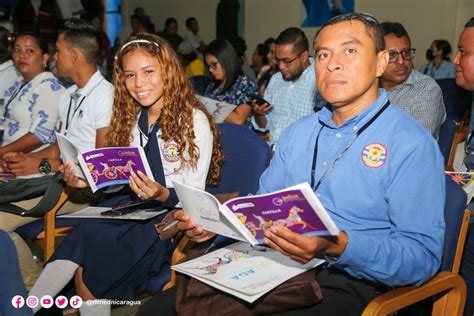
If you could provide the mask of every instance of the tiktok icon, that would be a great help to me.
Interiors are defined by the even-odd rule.
[[[81,298],[81,297],[78,296],[76,295],[71,297],[69,302],[71,307],[75,308],[77,309],[81,307],[83,302]]]
[[[19,309],[23,307],[25,303],[25,299],[21,296],[19,295],[17,295],[13,297],[11,302],[13,307],[17,309]]]

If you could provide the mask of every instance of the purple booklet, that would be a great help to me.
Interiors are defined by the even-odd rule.
[[[129,184],[130,171],[140,171],[153,180],[153,176],[142,147],[110,147],[97,149],[83,153],[78,156],[79,162],[86,178],[90,185],[93,192],[102,188],[113,185]]]
[[[304,183],[282,190],[262,195],[241,197],[232,199],[221,205],[210,193],[172,181],[184,208],[198,225],[209,231],[254,244],[263,243],[264,232],[272,226],[284,226],[292,231],[303,235],[326,236],[339,234],[339,230],[309,185]]]
[[[154,180],[151,170],[142,147],[112,147],[102,148],[80,153],[76,146],[65,136],[58,133],[56,135],[61,154],[61,157],[64,163],[70,162],[77,176],[86,180],[93,192],[108,186],[115,185],[128,184],[131,169],[135,172],[140,171],[147,175],[150,179]]]

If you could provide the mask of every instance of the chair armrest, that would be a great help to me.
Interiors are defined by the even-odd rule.
[[[451,272],[440,272],[431,279],[419,287],[412,286],[399,288],[379,296],[371,301],[364,310],[362,316],[386,315],[413,304],[424,299],[440,293],[441,299],[436,301],[433,310],[437,312],[432,315],[462,315],[466,297],[466,285],[462,277]]]
[[[190,248],[194,245],[194,242],[190,241],[186,236],[183,236],[174,251],[172,257],[172,265],[176,264],[185,257]],[[171,288],[175,286],[176,280],[176,272],[173,270],[171,270],[171,278],[169,282],[163,287],[162,291],[164,291]]]

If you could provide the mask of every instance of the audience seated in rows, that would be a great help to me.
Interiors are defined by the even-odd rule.
[[[110,131],[107,136],[108,146],[143,146],[155,180],[153,181],[142,173],[132,173],[130,185],[98,205],[111,207],[140,199],[148,201],[155,207],[173,207],[179,202],[171,180],[204,189],[206,184],[215,184],[219,177],[223,157],[217,128],[211,117],[196,98],[177,56],[169,45],[157,35],[142,34],[129,38],[119,51],[115,68],[114,84],[117,89]],[[170,278],[169,264],[174,245],[159,239],[154,225],[160,222],[164,214],[148,221],[102,221],[81,223],[66,237],[49,262],[30,293],[39,297],[46,294],[54,296],[75,276],[77,294],[85,300],[106,299],[132,300],[137,290],[159,291]],[[81,313],[93,315],[110,313],[110,306],[92,302],[81,306]],[[85,188],[88,184],[79,178],[67,163],[64,172],[65,181],[71,186]]]
[[[283,310],[276,315],[360,315],[368,303],[385,288],[412,284],[420,285],[434,275],[440,267],[445,227],[444,216],[445,186],[444,164],[437,143],[428,132],[405,113],[390,103],[387,93],[378,87],[378,81],[390,61],[377,20],[368,14],[350,13],[333,18],[318,30],[314,43],[316,54],[314,63],[318,90],[330,106],[297,121],[283,132],[270,165],[261,177],[259,193],[267,193],[305,182],[309,182],[342,232],[335,238],[304,236],[283,227],[273,226],[266,231],[264,241],[267,245],[298,262],[305,263],[319,254],[324,254],[329,263],[316,269],[315,276],[322,291],[323,299],[316,305],[288,311]],[[215,235],[197,226],[183,211],[175,214],[179,227],[192,241],[201,242],[211,239]],[[153,304],[160,315],[175,315],[174,310],[167,308],[174,295],[160,293],[144,305]],[[257,302],[246,306],[250,313]],[[209,305],[209,314],[219,313]],[[174,291],[182,291],[179,283]]]
[[[105,135],[109,127],[112,110],[114,88],[96,69],[96,64],[100,56],[99,44],[96,29],[91,25],[81,20],[71,19],[66,22],[58,37],[56,58],[59,75],[71,78],[76,83],[62,93],[59,102],[60,132],[68,137],[77,147],[81,151],[91,150],[97,147],[103,147],[105,143]],[[29,176],[40,173],[44,176],[59,169],[61,163],[58,145],[55,143],[42,150],[29,155],[19,152],[12,152],[4,154],[4,170],[12,172],[18,176]],[[37,219],[30,217],[23,217],[0,211],[0,228],[8,232],[14,241],[19,255],[20,267],[26,287],[31,288],[41,271],[34,260],[30,250],[23,240],[15,232],[15,228]],[[83,208],[83,205],[74,203],[66,203],[59,213],[70,212]],[[30,209],[37,204],[41,197],[30,200],[22,201],[15,204],[26,209]]]

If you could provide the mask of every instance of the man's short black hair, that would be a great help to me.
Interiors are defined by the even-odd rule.
[[[70,18],[65,21],[62,28],[60,29],[59,34],[64,34],[64,39],[70,46],[78,48],[84,55],[88,63],[96,65],[100,58],[100,34],[96,27],[87,21],[75,18]]]
[[[296,27],[291,27],[286,29],[279,34],[275,42],[276,45],[285,45],[292,44],[296,54],[300,54],[304,52],[309,50],[309,45],[308,40],[304,32],[300,29]]]
[[[464,27],[466,28],[469,27],[474,27],[474,17],[471,17],[469,21],[468,19],[468,23],[467,21]]]
[[[359,21],[364,24],[368,35],[374,41],[374,45],[377,53],[385,49],[385,44],[379,22],[375,17],[369,14],[363,13],[354,12],[336,16],[332,18],[322,26],[317,32],[314,40],[316,40],[322,30],[327,26],[349,21]]]
[[[196,21],[198,20],[194,17],[188,17],[186,20],[186,26],[189,27],[190,27],[190,24],[194,21],[198,22]]]
[[[384,37],[390,34],[392,34],[399,38],[403,37],[407,38],[411,47],[411,40],[408,34],[408,33],[402,24],[398,22],[384,22],[380,24],[380,26],[381,30]]]

